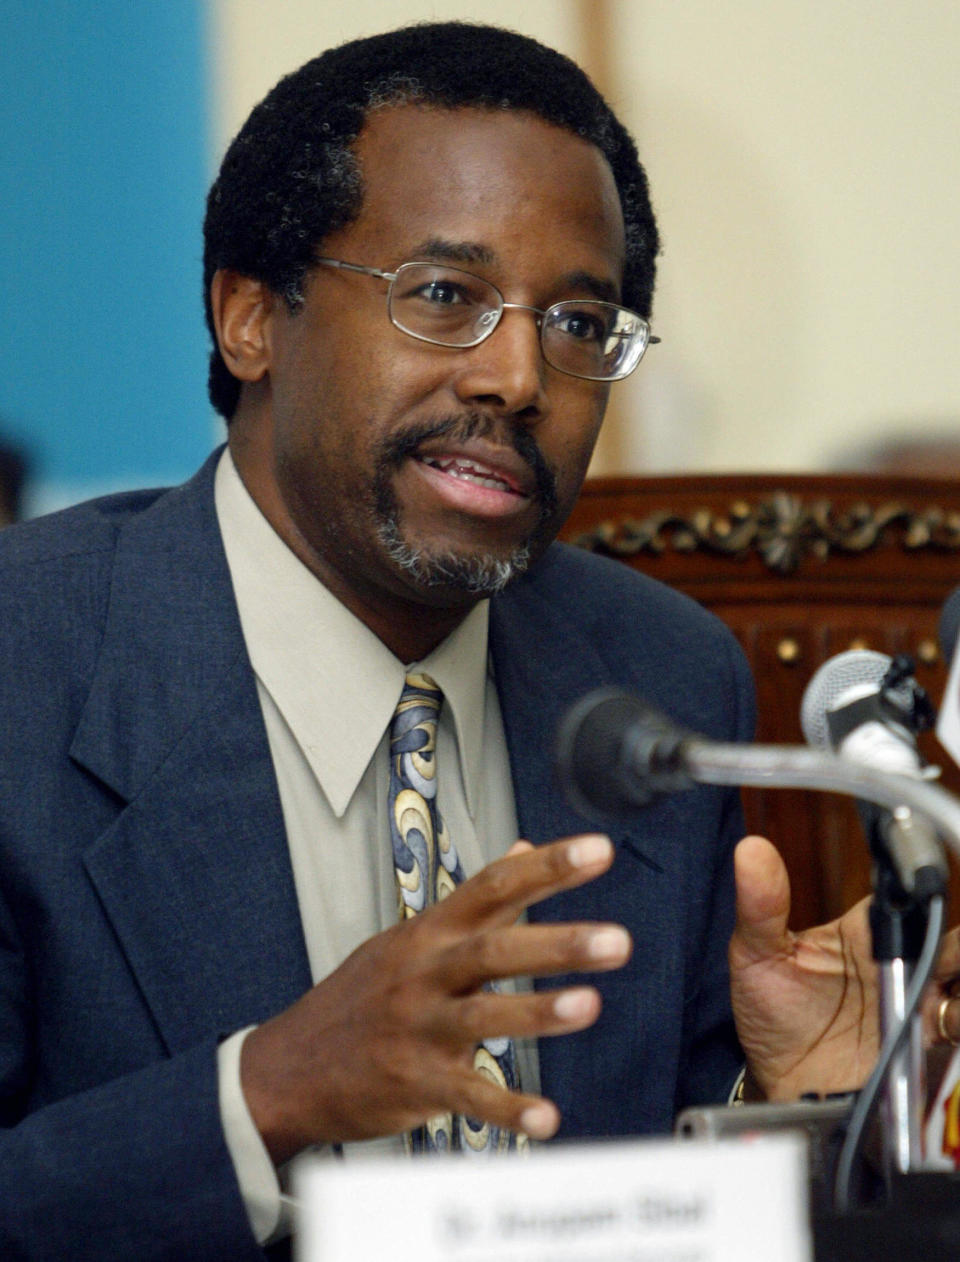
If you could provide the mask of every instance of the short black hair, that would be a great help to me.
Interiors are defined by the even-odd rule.
[[[207,324],[213,339],[208,390],[215,410],[229,420],[236,409],[241,384],[227,369],[216,345],[209,286],[216,270],[227,267],[263,282],[295,311],[302,300],[302,284],[325,237],[355,219],[363,204],[362,178],[352,149],[369,111],[383,105],[408,103],[527,111],[586,140],[602,151],[612,169],[624,216],[627,248],[622,301],[647,317],[652,299],[658,238],[645,175],[632,139],[585,74],[572,60],[526,36],[491,25],[448,22],[416,24],[332,48],[281,80],[252,113],[229,148],[208,197],[204,233],[204,290]]]

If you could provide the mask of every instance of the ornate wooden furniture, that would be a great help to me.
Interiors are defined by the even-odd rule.
[[[563,538],[641,569],[694,597],[725,620],[743,644],[757,680],[759,741],[802,743],[798,712],[805,687],[819,663],[851,646],[911,654],[917,665],[917,678],[939,703],[947,671],[937,641],[937,622],[943,601],[960,582],[960,484],[946,480],[864,475],[697,475],[588,480],[564,532]],[[792,925],[798,928],[834,917],[869,889],[869,858],[853,805],[841,796],[788,790],[748,790],[744,795],[749,827],[772,838],[785,856],[793,888]],[[960,793],[960,773],[930,733],[920,743],[928,758],[944,767],[944,784]],[[953,866],[951,920],[960,908],[960,875]]]

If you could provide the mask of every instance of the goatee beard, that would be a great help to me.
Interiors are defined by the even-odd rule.
[[[557,480],[528,429],[517,422],[508,422],[510,444],[529,466],[535,477],[539,519],[527,539],[505,558],[482,553],[467,554],[450,551],[435,551],[404,536],[399,509],[391,484],[391,475],[405,459],[415,457],[417,448],[428,439],[447,437],[462,440],[489,433],[497,423],[476,413],[465,417],[450,418],[394,437],[383,449],[377,462],[375,512],[379,539],[389,557],[421,587],[451,589],[480,597],[494,595],[527,570],[534,555],[534,544],[541,542],[548,533],[557,509]]]
[[[493,596],[528,568],[531,556],[530,544],[522,544],[506,559],[485,555],[463,555],[451,552],[435,553],[409,543],[402,537],[396,512],[378,524],[379,538],[390,558],[422,587],[449,588],[479,596]]]

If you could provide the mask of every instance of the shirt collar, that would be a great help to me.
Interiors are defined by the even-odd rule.
[[[247,649],[256,677],[274,700],[338,818],[343,815],[390,722],[403,686],[405,667],[364,623],[343,606],[288,548],[260,512],[240,478],[227,448],[220,459],[215,480],[215,504]],[[433,652],[415,666],[431,675],[442,690],[454,722],[468,809],[476,814],[484,727],[489,603],[483,600]]]

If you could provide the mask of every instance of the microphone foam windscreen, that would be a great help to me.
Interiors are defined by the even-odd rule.
[[[827,717],[840,698],[856,688],[861,690],[861,695],[869,689],[877,689],[892,663],[888,655],[872,650],[849,650],[830,658],[817,669],[806,687],[801,704],[801,727],[807,743],[816,748],[831,749],[831,742]]]

